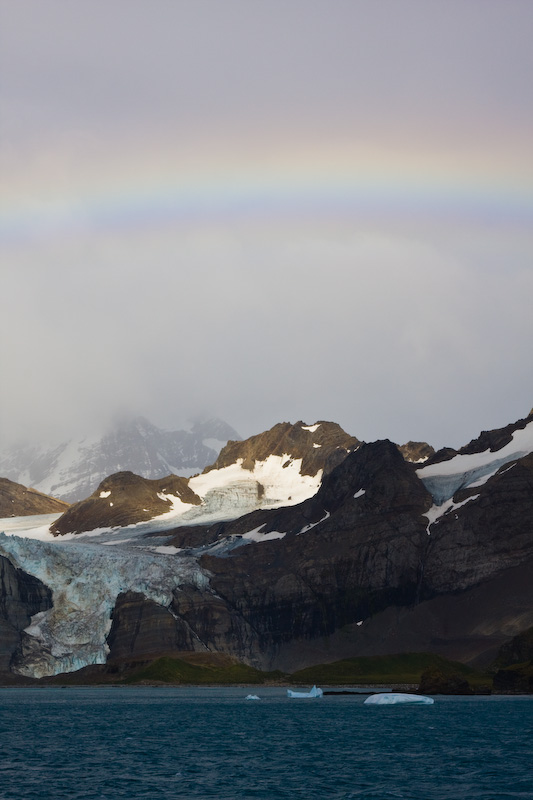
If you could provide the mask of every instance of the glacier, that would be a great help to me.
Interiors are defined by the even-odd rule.
[[[139,592],[166,608],[171,604],[173,590],[183,584],[194,585],[202,589],[208,588],[209,577],[199,566],[195,557],[180,554],[171,556],[138,546],[134,538],[114,547],[101,547],[106,542],[96,543],[85,540],[50,541],[0,533],[0,554],[6,556],[13,564],[39,579],[52,590],[53,608],[33,616],[23,646],[23,664],[16,670],[22,675],[40,677],[73,671],[90,664],[105,663],[109,650],[105,640],[111,628],[111,614],[119,594],[126,591]]]
[[[440,507],[450,499],[458,490],[481,485],[487,481],[503,466],[533,452],[533,422],[529,422],[523,429],[514,430],[510,442],[498,451],[487,450],[480,453],[466,454],[459,454],[448,460],[417,469],[417,474],[434,499],[435,506]]]

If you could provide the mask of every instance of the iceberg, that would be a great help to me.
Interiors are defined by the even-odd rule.
[[[364,701],[364,704],[373,705],[392,705],[409,703],[416,704],[430,705],[434,703],[434,699],[426,696],[401,693],[377,693],[370,696]]]
[[[245,698],[245,700],[260,700],[260,697],[256,695],[252,694],[248,694]]]
[[[309,692],[298,692],[287,689],[287,696],[290,698],[315,698],[323,696],[323,690],[319,688],[317,688],[315,684]]]

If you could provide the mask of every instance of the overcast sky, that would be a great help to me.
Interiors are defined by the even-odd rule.
[[[526,416],[533,404],[533,47],[532,0],[88,0],[0,0],[1,358],[0,420],[2,440],[25,433],[37,439],[88,431],[118,414],[142,414],[161,427],[178,428],[187,417],[201,412],[221,416],[246,437],[280,421],[331,419],[361,439],[425,440],[436,446],[461,446],[479,433]]]

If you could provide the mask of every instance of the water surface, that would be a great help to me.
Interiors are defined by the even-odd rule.
[[[249,690],[241,688],[142,688],[84,688],[0,689],[0,800],[116,800],[152,800],[176,798],[234,800],[301,798],[308,800],[362,798],[428,800],[502,800],[506,798],[533,798],[533,697],[436,698],[434,706],[364,707],[364,696],[329,696],[315,700],[289,700],[282,688],[253,688],[262,699],[248,702],[244,699]]]

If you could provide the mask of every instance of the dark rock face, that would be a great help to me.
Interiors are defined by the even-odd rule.
[[[212,574],[211,586],[233,611],[237,612],[256,633],[256,648],[275,663],[275,655],[282,644],[292,639],[326,637],[343,626],[366,618],[391,604],[405,605],[416,602],[420,577],[420,565],[427,537],[422,513],[431,506],[431,497],[392,443],[385,441],[366,445],[350,455],[325,479],[317,495],[299,506],[270,513],[264,530],[288,531],[284,539],[246,546],[235,551],[231,558],[203,557],[200,563]],[[306,531],[308,520],[316,516],[322,520]]]
[[[12,658],[20,643],[22,632],[29,624],[33,615],[52,607],[52,597],[51,592],[42,582],[19,569],[15,568],[7,558],[0,556],[0,672],[8,671]]]
[[[250,514],[237,520],[201,528],[174,531],[173,544],[187,547],[237,536],[259,527],[262,533],[284,532],[285,538],[235,549],[225,558],[205,554],[200,562],[212,573],[211,586],[233,614],[237,613],[257,634],[246,656],[258,665],[285,669],[342,656],[428,650],[453,658],[487,665],[503,642],[533,616],[533,556],[533,454],[518,460],[513,467],[505,466],[482,486],[456,496],[457,503],[475,492],[480,496],[443,517],[427,535],[427,518],[422,516],[433,502],[414,472],[389,441],[360,446],[324,479],[318,494],[298,506]],[[227,648],[223,635],[213,646]]]
[[[108,661],[126,661],[133,658],[153,658],[168,652],[195,649],[196,640],[190,629],[174,617],[171,611],[138,593],[129,592],[119,595],[112,616],[112,626],[107,640],[110,650]]]
[[[43,494],[35,490],[14,482],[5,478],[0,478],[0,517],[6,517],[61,513],[68,509],[68,504],[60,500]]]
[[[51,526],[50,531],[56,535],[72,532],[78,533],[104,527],[123,526],[148,520],[171,509],[171,501],[160,496],[169,494],[180,498],[183,502],[196,505],[201,502],[199,497],[189,488],[187,479],[172,475],[156,480],[149,480],[129,472],[122,472],[106,478],[90,498],[76,503]]]
[[[473,495],[477,496],[455,512],[444,515],[433,527],[429,539],[424,570],[424,590],[426,595],[463,590],[479,583],[504,570],[533,559],[533,453],[515,461],[514,466],[506,465],[482,486],[461,492],[454,496],[454,501],[459,502]]]
[[[165,654],[187,651],[200,652],[213,651],[225,652],[240,658],[247,658],[253,647],[253,632],[238,613],[232,612],[222,600],[208,591],[202,591],[194,587],[188,586],[175,590],[171,606],[167,609],[138,593],[129,592],[121,594],[118,598],[112,616],[112,627],[107,640],[110,650],[108,663],[155,658]]]
[[[255,461],[263,461],[271,455],[282,456],[286,454],[294,459],[302,459],[301,473],[305,475],[315,475],[321,468],[326,473],[330,471],[345,457],[347,452],[356,448],[361,444],[357,438],[349,435],[336,423],[322,421],[311,427],[300,421],[294,424],[288,423],[279,423],[270,430],[243,441],[231,441],[222,449],[218,458],[212,466],[206,468],[204,472],[225,467],[237,462],[238,459],[243,459],[243,468],[252,470]]]

